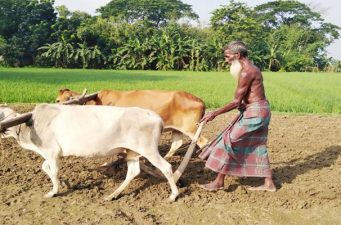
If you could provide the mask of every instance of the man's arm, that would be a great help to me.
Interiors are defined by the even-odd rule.
[[[229,103],[218,109],[204,116],[202,120],[200,121],[205,121],[206,119],[206,122],[213,120],[215,117],[219,115],[230,111],[241,106],[242,105],[242,101],[247,94],[250,87],[250,85],[253,79],[251,75],[253,74],[244,73],[243,71],[240,76],[238,81],[238,85],[236,90],[234,99]]]

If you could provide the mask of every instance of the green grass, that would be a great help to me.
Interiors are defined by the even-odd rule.
[[[0,68],[0,103],[25,103],[54,102],[56,96],[59,89],[68,88],[82,92],[83,88],[87,88],[89,93],[104,89],[126,90],[145,89],[184,90],[202,98],[205,102],[208,108],[215,108],[223,105],[232,100],[235,88],[235,82],[231,77],[228,72],[196,72],[174,71],[126,71],[104,70],[77,70],[55,69],[17,68]],[[267,96],[271,104],[273,111],[283,112],[304,113],[326,113],[341,114],[341,74],[333,73],[264,73],[264,79]]]

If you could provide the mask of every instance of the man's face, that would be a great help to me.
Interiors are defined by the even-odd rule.
[[[226,62],[230,65],[230,73],[235,80],[238,80],[242,70],[242,66],[240,62],[239,63],[240,54],[238,53],[234,53],[229,49],[228,49],[224,51],[224,55],[225,61]]]
[[[224,55],[225,61],[226,62],[231,65],[234,60],[238,59],[238,54],[234,53],[229,49],[227,49],[224,51]]]

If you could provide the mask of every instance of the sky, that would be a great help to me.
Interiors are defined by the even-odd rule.
[[[332,23],[341,27],[341,15],[340,11],[341,7],[341,0],[299,0],[299,1],[308,5],[315,11],[319,11],[322,15],[326,22]],[[212,11],[218,8],[222,5],[228,4],[229,0],[182,0],[183,2],[192,6],[193,11],[199,15],[201,24],[205,25],[209,23],[209,19]],[[70,10],[73,11],[78,10],[86,12],[92,15],[95,15],[96,9],[107,4],[111,0],[55,0],[55,6],[64,5]],[[331,45],[327,48],[328,55],[334,58],[341,60],[341,39],[338,39]],[[262,4],[270,1],[264,0],[243,0],[247,5],[253,7],[257,5]]]

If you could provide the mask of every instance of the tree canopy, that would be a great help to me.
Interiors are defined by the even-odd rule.
[[[51,26],[55,23],[56,15],[53,5],[54,1],[44,0],[0,0],[0,34],[6,41],[6,46],[3,50],[2,55],[7,63],[20,65],[27,61],[26,63],[33,63],[37,48],[41,46],[50,40]]]
[[[147,20],[157,25],[163,24],[171,20],[177,20],[181,18],[186,17],[193,19],[198,19],[198,15],[194,13],[190,5],[186,4],[179,0],[112,0],[106,5],[97,10],[101,13],[102,17],[107,18],[111,16],[117,17],[124,20],[129,23],[135,22],[138,20]]]
[[[340,27],[330,23],[325,22],[320,13],[313,10],[306,4],[291,0],[277,0],[251,7],[242,2],[232,0],[212,12],[209,26],[205,27],[191,25],[188,20],[181,20],[187,18],[193,21],[198,19],[198,15],[192,10],[192,6],[184,3],[180,0],[113,0],[97,10],[100,15],[92,16],[84,12],[76,11],[72,12],[64,6],[54,7],[54,0],[0,0],[0,65],[13,66],[22,66],[29,65],[49,67],[85,68],[139,69],[162,70],[191,70],[195,71],[224,70],[227,66],[224,61],[221,50],[224,45],[233,40],[243,40],[249,48],[249,56],[253,62],[263,70],[276,71],[341,71],[340,61],[328,57],[326,50],[328,46],[340,37]]]

